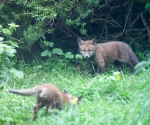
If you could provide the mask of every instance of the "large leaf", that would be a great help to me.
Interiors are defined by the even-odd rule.
[[[6,48],[5,51],[7,52],[7,56],[11,57],[15,56],[16,50],[17,49],[15,49],[10,46]]]
[[[74,57],[74,56],[71,52],[68,52],[65,54],[65,58],[73,59]]]
[[[146,3],[145,8],[146,10],[150,10],[150,3]]]
[[[11,30],[4,28],[3,31],[4,34],[11,36],[12,34]]]
[[[63,55],[63,51],[62,50],[58,48],[54,48],[52,51],[53,54],[62,55]]]
[[[49,50],[45,50],[45,51],[41,53],[41,56],[47,56],[49,54],[46,54],[50,51]]]
[[[45,50],[45,51],[41,53],[41,56],[46,56],[51,57],[52,55],[52,54],[49,50]]]
[[[24,75],[25,74],[21,71],[16,70],[16,69],[13,68],[9,70],[11,74],[12,73],[15,77],[22,79],[23,79]]]
[[[76,54],[75,58],[78,59],[83,59],[83,56],[80,54]]]

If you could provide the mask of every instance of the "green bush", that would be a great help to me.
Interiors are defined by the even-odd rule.
[[[11,74],[15,75],[15,77],[23,78],[23,72],[19,71],[18,71],[12,67],[14,66],[16,62],[15,55],[17,53],[16,48],[18,48],[18,44],[17,43],[13,41],[12,37],[11,37],[14,31],[16,31],[16,27],[20,27],[19,26],[13,23],[7,25],[9,25],[9,28],[3,28],[0,24],[0,31],[1,35],[5,36],[0,38],[0,80],[2,80],[6,82],[10,82],[11,76]],[[6,40],[3,38],[5,37],[6,39]]]

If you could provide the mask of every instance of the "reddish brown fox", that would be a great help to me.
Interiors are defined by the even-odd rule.
[[[134,72],[135,71],[134,66],[135,65],[139,63],[139,61],[137,57],[130,47],[130,46],[125,43],[117,41],[113,41],[104,43],[98,43],[97,45],[96,39],[88,40],[84,41],[80,39],[77,39],[80,51],[80,52],[84,57],[85,58],[94,58],[95,62],[95,63],[97,66],[97,72],[100,73],[104,73],[104,69],[106,64],[113,63],[118,69],[118,63],[120,67],[122,62],[122,64],[125,64],[131,68],[132,72]]]
[[[32,118],[36,119],[37,117],[38,110],[42,108],[42,107],[46,107],[46,112],[50,112],[51,110],[55,108],[61,110],[62,106],[65,104],[74,104],[78,102],[79,102],[82,97],[83,96],[77,97],[76,97],[69,95],[67,91],[65,89],[63,93],[58,87],[53,84],[44,84],[31,88],[20,90],[15,90],[13,89],[7,90],[12,93],[21,95],[25,96],[29,96],[34,94],[38,94],[36,96],[37,98],[33,113],[34,113],[34,117]]]

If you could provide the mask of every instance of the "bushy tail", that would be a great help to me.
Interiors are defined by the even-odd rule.
[[[130,59],[135,65],[139,63],[139,61],[137,57],[130,47],[128,47],[128,51]]]
[[[9,89],[8,91],[11,93],[12,93],[25,96],[29,96],[37,93],[37,91],[35,87],[33,88],[32,88],[20,90]]]

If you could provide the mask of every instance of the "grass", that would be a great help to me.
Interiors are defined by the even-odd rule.
[[[23,79],[13,78],[10,83],[1,83],[0,94],[0,124],[5,125],[54,125],[117,125],[150,125],[150,81],[149,77],[150,73],[150,70],[142,71],[134,76],[127,70],[123,71],[124,73],[117,74],[117,72],[113,69],[106,70],[105,74],[101,75],[90,75],[85,71],[80,72],[74,67],[64,62],[58,62],[54,63],[49,62],[41,64],[42,66],[35,64],[29,64],[31,65],[23,64],[19,64],[17,69],[23,70],[25,75]],[[38,114],[38,117],[36,121],[32,120],[32,113],[33,107],[35,103],[35,96],[26,97],[9,93],[8,94],[7,89],[12,88],[19,89],[32,87],[43,83],[51,83],[55,84],[62,90],[67,89],[69,93],[76,96],[83,95],[83,99],[81,100],[80,104],[76,106],[69,109],[65,109],[61,111],[56,114],[51,115],[45,115],[44,109],[41,109]],[[118,74],[122,78],[119,80],[115,79]]]

